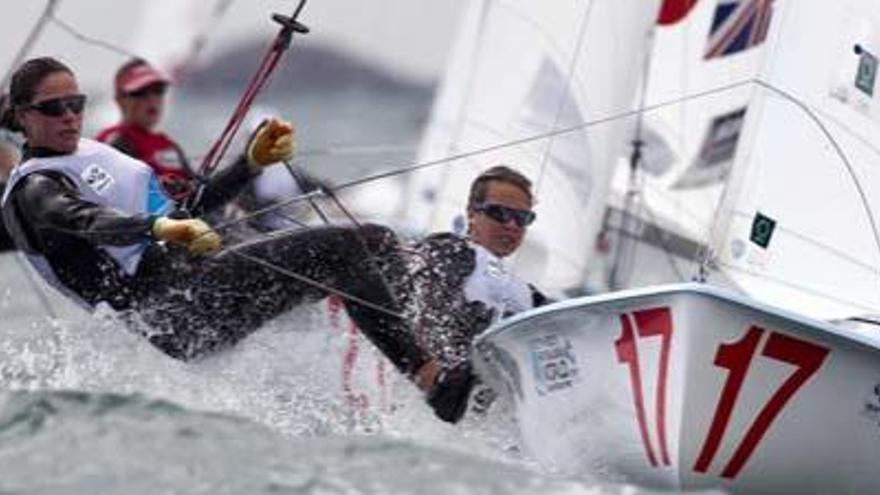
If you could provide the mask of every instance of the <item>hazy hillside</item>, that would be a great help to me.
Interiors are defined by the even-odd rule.
[[[430,99],[434,84],[430,81],[420,81],[398,77],[338,51],[312,44],[295,43],[291,50],[287,52],[274,73],[269,92],[274,93],[299,92],[331,92],[351,90],[392,94],[405,99]],[[265,43],[260,42],[240,46],[217,57],[208,64],[193,69],[185,73],[183,85],[187,87],[196,87],[201,91],[218,91],[241,90],[256,69],[266,49]]]

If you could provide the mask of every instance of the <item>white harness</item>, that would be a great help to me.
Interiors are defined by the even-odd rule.
[[[466,298],[470,301],[479,301],[494,309],[496,317],[504,317],[533,308],[532,289],[523,281],[510,272],[504,261],[494,255],[484,247],[472,243],[471,247],[476,252],[476,267],[465,283],[464,290]]]
[[[51,171],[61,173],[75,184],[82,198],[91,202],[116,209],[128,214],[163,214],[169,212],[174,206],[172,202],[164,193],[151,168],[147,165],[120,152],[112,147],[90,139],[81,139],[76,151],[69,155],[32,158],[21,164],[13,170],[2,198],[3,207],[7,203],[10,193],[18,182],[28,175],[36,172]],[[115,260],[125,273],[133,275],[149,242],[142,241],[126,246],[101,245],[97,246]],[[62,286],[44,255],[29,253],[27,258],[38,272],[52,285],[70,296],[71,291]]]

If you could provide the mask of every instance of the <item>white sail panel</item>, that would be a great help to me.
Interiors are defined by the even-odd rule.
[[[784,22],[779,28],[774,50],[760,78],[769,85],[756,96],[762,108],[753,115],[750,151],[741,158],[722,217],[718,261],[726,275],[753,297],[816,317],[832,318],[880,311],[880,242],[877,219],[880,212],[880,109],[872,93],[874,86],[870,56],[880,53],[880,7],[874,2],[852,0],[830,3],[819,0],[778,2]]]
[[[211,13],[218,9],[225,9],[230,0],[197,1],[193,0],[154,0],[141,7],[140,21],[134,29],[134,52],[143,57],[171,76],[178,75],[197,53],[200,48],[199,44],[205,42],[200,37],[208,34],[209,30],[217,28],[213,25],[217,20]]]
[[[658,27],[654,34],[645,95],[642,132],[636,137],[644,142],[634,200],[627,205],[627,191],[631,190],[629,161],[631,148],[626,150],[614,177],[605,228],[610,240],[604,260],[608,270],[607,279],[594,282],[599,286],[609,282],[612,287],[633,287],[689,279],[695,275],[703,247],[710,242],[715,215],[730,171],[743,144],[742,135],[749,113],[754,87],[749,82],[757,76],[771,41],[758,37],[751,44],[730,42],[722,51],[707,59],[707,52],[719,50],[719,34],[734,34],[721,20],[733,20],[737,14],[742,22],[768,16],[771,24],[779,19],[768,2],[768,12],[743,10],[743,6],[754,2],[722,2],[710,0],[697,2],[685,17],[670,25]]]
[[[412,177],[409,213],[410,218],[431,218],[425,230],[462,229],[469,183],[481,171],[497,164],[509,164],[535,180],[538,220],[531,229],[515,263],[520,274],[551,290],[581,285],[594,244],[612,168],[624,142],[625,131],[630,122],[619,120],[550,137],[553,132],[631,111],[648,34],[658,12],[658,1],[622,2],[609,0],[542,2],[508,0],[473,3],[437,102],[419,161],[436,160],[541,135],[548,137],[463,158],[434,171]]]

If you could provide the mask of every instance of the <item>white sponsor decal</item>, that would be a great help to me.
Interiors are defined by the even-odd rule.
[[[96,164],[91,164],[81,173],[81,177],[88,186],[98,194],[102,196],[107,196],[115,184],[115,181],[111,175],[105,170]]]
[[[579,378],[578,364],[574,354],[574,347],[567,338],[553,334],[532,338],[528,342],[536,385],[536,392],[542,396],[559,390],[571,387]]]

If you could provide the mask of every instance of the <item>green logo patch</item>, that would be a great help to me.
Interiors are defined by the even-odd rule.
[[[752,225],[750,237],[751,242],[763,248],[767,248],[771,240],[776,224],[775,220],[758,212],[755,216]]]
[[[878,59],[868,51],[862,50],[859,54],[859,63],[855,80],[855,86],[860,90],[869,96],[873,96],[874,89],[878,66]]]

